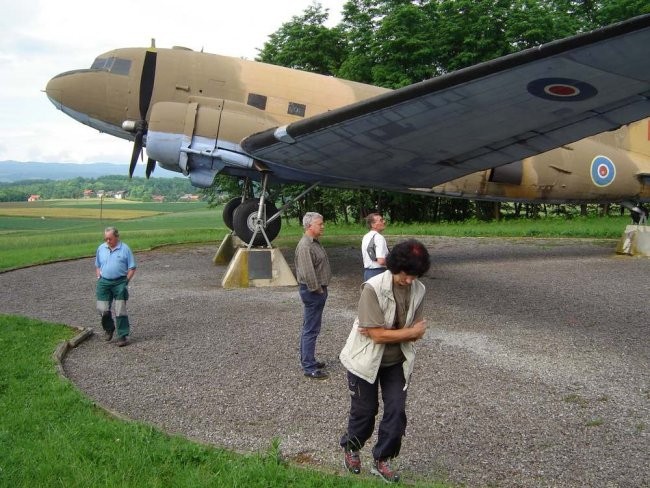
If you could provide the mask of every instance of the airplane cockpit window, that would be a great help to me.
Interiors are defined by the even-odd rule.
[[[249,93],[248,97],[247,104],[261,110],[265,110],[267,101],[267,97],[266,96],[253,93]]]
[[[289,102],[287,114],[294,115],[298,116],[303,117],[305,116],[306,105],[293,102]]]
[[[91,69],[103,70],[108,71],[114,74],[124,75],[128,75],[130,68],[131,64],[131,60],[121,58],[111,57],[109,58],[96,58],[91,66],[90,70]]]
[[[122,75],[128,75],[130,68],[131,64],[131,60],[120,58],[114,58],[114,62],[109,70],[112,73]]]
[[[93,62],[90,68],[91,69],[104,69],[108,60],[106,59],[108,58],[96,58]]]

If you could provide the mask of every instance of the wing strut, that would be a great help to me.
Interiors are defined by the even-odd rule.
[[[297,196],[295,198],[291,199],[286,203],[272,216],[267,220],[267,224],[273,221],[281,216],[283,211],[285,210],[320,184],[320,182],[316,182]]]

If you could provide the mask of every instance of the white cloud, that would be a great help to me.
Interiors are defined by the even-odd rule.
[[[154,37],[158,47],[184,46],[197,50],[253,59],[270,34],[312,4],[312,0],[240,0],[233,2],[207,2],[188,0],[182,2],[115,0],[108,3],[83,0],[69,0],[49,1],[26,0],[18,2],[4,2],[0,22],[0,72],[4,73],[0,95],[0,160],[70,162],[121,162],[129,160],[131,144],[81,125],[56,110],[42,91],[50,78],[63,71],[88,67],[97,55],[117,47],[148,46]],[[338,23],[344,0],[321,0],[321,4],[330,11],[329,26]]]

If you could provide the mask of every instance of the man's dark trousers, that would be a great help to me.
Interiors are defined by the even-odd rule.
[[[302,330],[300,338],[300,358],[302,367],[305,373],[310,373],[317,370],[315,354],[316,342],[321,329],[322,315],[326,300],[328,295],[326,286],[323,286],[323,293],[311,292],[305,284],[300,284],[299,293],[304,306],[304,310]]]

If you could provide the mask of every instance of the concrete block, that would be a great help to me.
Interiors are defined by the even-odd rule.
[[[619,254],[625,254],[635,256],[650,256],[650,227],[645,225],[628,225],[625,230],[617,246],[616,252]]]

